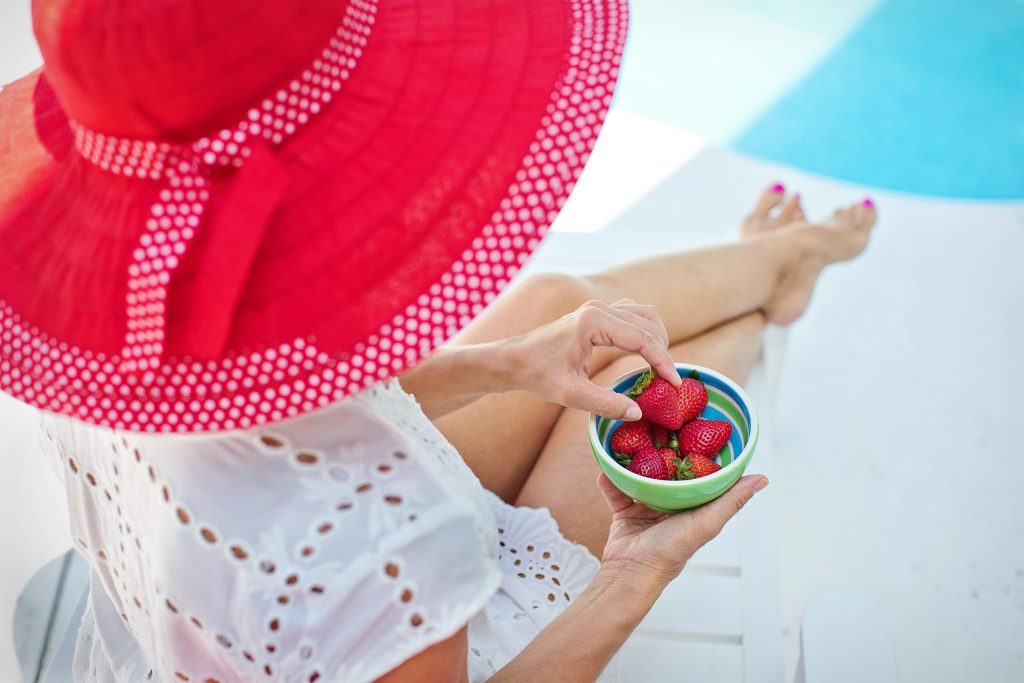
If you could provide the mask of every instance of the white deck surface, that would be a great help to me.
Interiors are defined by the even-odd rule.
[[[814,598],[840,590],[860,594],[882,606],[893,634],[898,673],[904,682],[1024,681],[1024,544],[1024,499],[1018,491],[1024,472],[1016,426],[1024,380],[1024,267],[1024,203],[948,201],[857,187],[709,147],[688,133],[622,111],[614,113],[592,163],[557,227],[561,229],[542,250],[532,268],[587,272],[626,258],[727,239],[759,187],[776,178],[801,191],[810,217],[824,217],[831,208],[870,194],[880,206],[880,222],[868,251],[856,263],[835,267],[822,279],[808,315],[791,328],[775,426],[774,490],[779,508],[787,681],[796,668],[801,612]],[[645,179],[643,160],[653,160]]]
[[[760,185],[777,178],[802,191],[811,217],[870,193],[880,206],[881,221],[873,244],[858,263],[833,269],[822,282],[808,316],[792,327],[778,406],[772,486],[779,517],[786,679],[790,681],[796,664],[801,611],[816,597],[839,590],[859,594],[880,604],[892,632],[898,673],[904,682],[1024,681],[1024,499],[1019,492],[1024,470],[1017,433],[1024,375],[1024,204],[948,201],[860,188],[704,146],[703,141],[680,130],[617,111],[579,189],[533,267],[585,272],[625,258],[727,239]],[[10,628],[14,597],[34,570],[68,546],[62,494],[36,450],[31,412],[0,396],[0,559],[0,681],[17,680]],[[0,82],[34,66],[21,0],[0,2]],[[644,681],[712,680],[710,672],[680,668],[693,644],[670,637],[641,658],[648,664],[664,660],[661,679],[645,676]],[[739,672],[727,640],[699,643],[704,650],[722,652],[721,666]],[[731,635],[738,625],[725,621],[708,625]],[[722,594],[723,606],[736,597]]]

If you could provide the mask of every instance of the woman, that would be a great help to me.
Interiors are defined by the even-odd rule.
[[[305,0],[301,2],[36,0],[33,17],[46,67],[0,92],[5,139],[0,144],[0,389],[42,409],[43,444],[65,485],[76,547],[92,566],[92,591],[77,639],[75,681],[595,680],[669,579],[768,481],[755,474],[701,509],[667,518],[632,502],[596,474],[581,427],[586,411],[636,420],[638,406],[600,387],[611,377],[645,363],[674,383],[673,357],[704,363],[742,380],[753,361],[765,323],[787,324],[802,313],[822,268],[861,252],[876,217],[869,200],[836,213],[826,225],[810,225],[780,186],[766,189],[746,221],[741,243],[697,253],[672,254],[584,279],[550,276],[528,279],[467,326],[499,292],[540,240],[582,168],[611,98],[626,27],[625,7],[616,0],[461,2],[450,0]],[[433,351],[463,327],[458,343]]]

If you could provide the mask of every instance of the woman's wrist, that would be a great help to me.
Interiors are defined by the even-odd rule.
[[[663,591],[669,579],[665,575],[631,561],[621,560],[613,560],[602,564],[591,585],[599,589],[599,593],[614,598],[622,608],[622,617],[628,621],[642,619],[647,612]]]
[[[402,385],[405,390],[414,395],[428,416],[434,419],[459,409],[485,395],[505,392],[513,389],[512,369],[507,361],[504,341],[485,344],[447,347],[437,351],[430,358],[402,376]]]
[[[493,393],[500,393],[517,390],[529,390],[527,376],[530,370],[529,360],[523,352],[521,341],[521,337],[513,337],[477,346],[483,357],[488,359],[492,373],[491,381],[495,387]]]
[[[500,369],[497,380],[503,387],[503,391],[526,391],[540,396],[546,400],[553,400],[551,396],[551,384],[557,375],[552,369],[550,358],[558,354],[558,350],[547,348],[538,344],[527,335],[504,339],[488,345],[488,351]]]
[[[490,393],[502,393],[515,390],[524,389],[523,382],[524,371],[528,369],[516,342],[518,338],[510,338],[475,346],[481,361],[487,364],[489,371]]]

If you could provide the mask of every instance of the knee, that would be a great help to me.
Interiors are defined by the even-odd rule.
[[[522,297],[531,310],[544,319],[553,320],[573,311],[589,300],[598,298],[597,289],[585,278],[559,273],[546,273],[526,277],[516,289],[517,295]]]

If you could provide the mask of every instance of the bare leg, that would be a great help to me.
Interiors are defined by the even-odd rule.
[[[503,394],[486,396],[466,407],[435,421],[436,426],[455,447],[486,488],[510,503],[516,498],[562,409],[527,392],[516,391]],[[473,344],[518,336],[552,321],[574,310],[586,301],[595,298],[596,292],[585,279],[559,275],[542,275],[526,279],[497,301],[465,330],[455,343]]]
[[[597,557],[601,556],[610,523],[610,513],[594,483],[599,471],[586,436],[587,414],[580,411],[564,409],[516,501],[517,505],[549,508],[566,538],[586,545]],[[670,350],[676,360],[696,363],[717,370],[738,381],[744,382],[759,354],[765,321],[763,314],[754,312],[724,324],[700,336],[673,346]],[[600,372],[596,378],[597,382],[608,383],[619,376],[644,365],[638,356],[629,355],[619,358]]]
[[[750,243],[740,243],[698,252],[675,254],[624,266],[610,273],[580,278],[554,274],[538,276],[525,280],[469,327],[457,343],[478,343],[521,335],[571,312],[592,298],[610,303],[626,298],[657,306],[673,343],[737,316],[758,310],[774,292],[771,281],[779,278],[771,270],[776,251],[781,254],[783,245],[770,238]],[[525,391],[487,396],[462,409],[435,421],[437,426],[459,452],[486,487],[510,503],[515,500],[563,409]],[[624,355],[612,349],[599,349],[591,363],[595,373]],[[669,272],[674,272],[672,288],[677,294],[670,297],[656,281]],[[734,262],[745,263],[755,274],[750,280],[741,276],[743,269],[734,270]],[[716,296],[716,285],[726,291]]]
[[[797,225],[790,220],[799,213],[798,204],[788,201],[776,217],[771,212],[785,197],[769,188],[764,191],[753,209],[744,221],[743,241],[699,250],[676,252],[627,263],[598,274],[576,277],[559,274],[546,274],[527,279],[498,301],[462,333],[457,343],[474,344],[522,334],[570,312],[589,299],[596,299],[611,303],[626,298],[658,308],[672,343],[691,338],[723,322],[764,307],[771,299],[777,285],[796,265],[821,249],[821,245],[806,231],[781,228]],[[618,356],[609,350],[600,367]]]
[[[749,241],[693,252],[680,252],[628,264],[589,278],[550,274],[527,278],[499,300],[465,330],[455,343],[474,344],[521,335],[571,312],[591,298],[611,303],[626,298],[657,306],[673,343],[695,336],[733,317],[759,309],[766,303],[784,272],[797,262],[803,248],[796,248],[793,236],[767,235],[801,217],[798,199],[786,200],[783,194],[766,187],[743,223],[742,233]],[[436,425],[457,448],[485,486],[510,503],[516,499],[562,409],[525,392],[513,392],[502,395],[488,396],[463,409],[436,421]],[[623,354],[610,349],[602,349],[591,362],[595,373]]]
[[[782,222],[802,215],[797,201],[786,202],[777,216],[771,210],[783,201],[783,195],[766,190],[744,223],[745,241],[695,252],[682,252],[631,263],[601,274],[580,278],[555,274],[530,277],[498,301],[465,331],[457,343],[478,343],[520,335],[570,312],[591,298],[611,303],[627,297],[658,308],[673,344],[694,336],[723,322],[762,309],[775,322],[791,322],[806,305],[816,278],[826,263],[854,256],[863,248],[875,212],[860,207],[836,228]],[[515,500],[562,410],[523,391],[489,396],[436,422],[485,485],[508,502]],[[623,354],[602,348],[591,364],[596,372]]]

